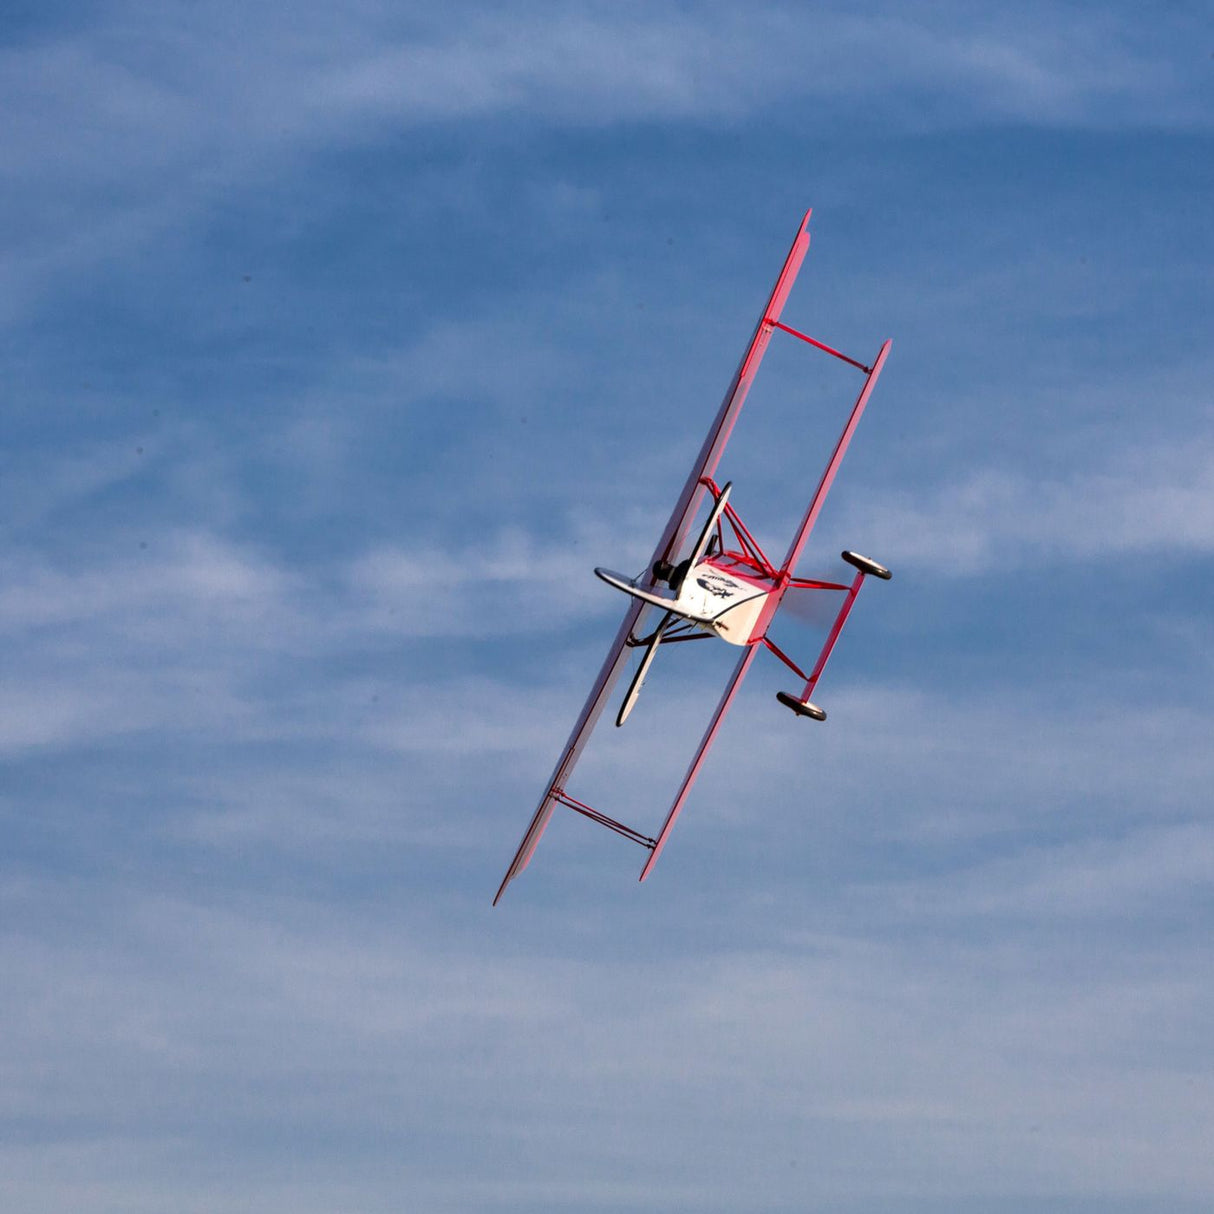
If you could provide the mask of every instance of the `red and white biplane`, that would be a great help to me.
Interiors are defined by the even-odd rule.
[[[599,578],[630,597],[628,610],[535,813],[494,898],[495,906],[512,880],[527,866],[557,806],[564,806],[637,843],[649,852],[639,878],[643,882],[653,870],[743,678],[761,647],[783,662],[803,684],[800,693],[778,692],[778,701],[799,715],[821,721],[827,715],[810,699],[867,575],[889,580],[887,568],[848,550],[841,555],[857,572],[849,585],[796,577],[794,571],[888,355],[890,342],[884,342],[870,366],[780,322],[780,316],[810,243],[807,211],[750,342],[645,573],[635,579],[597,568]],[[719,485],[713,477],[772,335],[778,330],[856,368],[865,377],[847,421],[787,552],[778,566],[770,561],[729,502],[731,485]],[[567,791],[571,773],[634,649],[644,651],[616,716],[617,727],[627,720],[660,645],[714,635],[743,650],[656,838],[647,836],[576,799]],[[767,632],[785,594],[793,588],[840,592],[842,600],[814,666],[807,673],[771,640]],[[691,526],[706,495],[713,501],[709,516],[690,548]],[[638,634],[638,625],[649,608],[661,613],[658,624],[645,635]]]

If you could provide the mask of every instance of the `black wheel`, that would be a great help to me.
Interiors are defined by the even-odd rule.
[[[883,580],[889,580],[892,576],[890,570],[870,559],[854,552],[844,550],[841,554],[842,559],[867,575],[874,576]]]
[[[778,692],[776,697],[780,703],[794,711],[797,715],[810,718],[819,721],[825,721],[827,713],[814,704],[800,700],[786,692]]]

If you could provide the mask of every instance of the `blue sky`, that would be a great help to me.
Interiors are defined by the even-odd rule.
[[[1205,1211],[1213,1188],[1213,759],[1214,415],[1211,405],[1211,51],[1205,6],[975,5],[317,5],[46,4],[9,6],[0,68],[3,393],[0,786],[0,1196],[20,1211],[802,1211]],[[820,728],[778,709],[779,668],[761,660],[652,880],[638,887],[639,848],[564,818],[497,910],[488,905],[619,618],[621,603],[590,571],[644,563],[807,205],[815,238],[785,319],[863,358],[892,336],[893,353],[802,568],[831,576],[846,545],[889,564],[895,580],[866,588],[817,697],[831,716]],[[781,551],[854,390],[854,378],[790,342],[772,347],[724,471],[766,545]],[[732,654],[696,645],[664,656],[628,729],[601,739],[578,774],[587,798],[644,830],[657,825]],[[814,623],[786,618],[778,639],[812,653]]]

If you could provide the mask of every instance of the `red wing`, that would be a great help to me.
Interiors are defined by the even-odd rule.
[[[670,519],[654,552],[653,561],[673,559],[683,541],[705,490],[700,478],[714,476],[737,419],[766,350],[771,335],[805,258],[810,242],[808,227],[812,209],[805,214],[781,271],[743,357],[680,495]]]
[[[526,868],[557,804],[553,791],[563,789],[603,710],[620,673],[628,659],[626,641],[647,606],[638,600],[631,600],[627,612],[551,778],[541,801],[527,829],[494,899],[495,906],[510,882]]]
[[[706,489],[700,479],[714,475],[808,248],[810,239],[808,228],[811,211],[807,211],[739,366],[653,554],[647,576],[653,586],[652,567],[660,560],[670,561],[683,542]],[[639,601],[631,603],[546,790],[495,897],[495,906],[512,880],[527,866],[559,800],[567,781],[597,721],[627,659],[626,641],[645,607]],[[647,874],[675,818],[703,756],[754,651],[748,650],[726,693],[658,841],[654,841],[654,850],[645,869]]]

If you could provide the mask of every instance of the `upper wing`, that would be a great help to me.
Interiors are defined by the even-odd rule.
[[[660,560],[670,560],[682,544],[705,490],[700,478],[714,475],[733,428],[809,246],[808,224],[812,211],[806,211],[777,280],[734,377],[650,561],[649,586],[653,587],[652,566]],[[628,610],[536,811],[494,898],[495,906],[511,881],[527,866],[557,804],[557,794],[562,791],[584,747],[627,660],[627,640],[646,605],[634,599]],[[677,812],[676,807],[663,831],[663,838]]]
[[[801,267],[810,243],[808,225],[813,209],[805,213],[781,271],[743,357],[680,495],[670,519],[655,550],[651,564],[660,560],[671,561],[683,541],[705,490],[700,478],[714,475],[766,350],[770,337]]]

